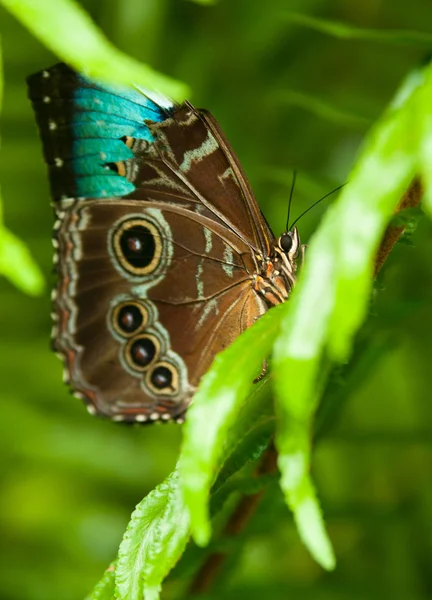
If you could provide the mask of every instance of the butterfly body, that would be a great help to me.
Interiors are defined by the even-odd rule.
[[[59,280],[54,299],[54,347],[63,359],[72,390],[86,401],[90,411],[126,422],[181,419],[201,378],[216,354],[225,348],[270,307],[286,300],[294,283],[300,243],[296,229],[275,239],[260,210],[240,165],[213,116],[186,103],[176,107],[164,99],[156,101],[138,90],[122,90],[87,79],[61,64],[28,78],[31,98],[36,114],[48,165],[56,215],[55,239]]]

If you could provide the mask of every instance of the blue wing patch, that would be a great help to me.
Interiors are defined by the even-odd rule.
[[[139,90],[123,88],[98,82],[78,73],[61,63],[28,78],[29,96],[32,102],[42,139],[45,158],[48,165],[53,197],[55,201],[65,198],[106,198],[126,195],[134,191],[135,185],[123,176],[113,172],[108,165],[134,158],[134,152],[124,143],[126,138],[141,139],[151,143],[153,138],[145,121],[160,122],[171,116],[174,106],[167,98],[158,103]]]

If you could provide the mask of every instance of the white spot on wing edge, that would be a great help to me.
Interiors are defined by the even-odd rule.
[[[144,414],[139,414],[135,416],[135,421],[140,422],[146,422],[148,420],[148,416]]]

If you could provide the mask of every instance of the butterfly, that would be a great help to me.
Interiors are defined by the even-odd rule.
[[[200,380],[216,356],[271,307],[287,300],[295,281],[297,264],[303,249],[295,226],[276,238],[261,211],[238,160],[215,118],[207,111],[194,108],[188,101],[178,106],[165,97],[133,86],[127,89],[102,83],[76,72],[62,63],[28,77],[29,97],[33,105],[47,163],[56,219],[53,236],[58,284],[53,294],[53,346],[64,362],[66,379],[75,395],[86,401],[89,412],[124,422],[181,421]]]

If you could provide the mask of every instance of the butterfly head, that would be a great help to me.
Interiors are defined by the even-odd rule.
[[[294,227],[290,230],[285,232],[278,238],[274,240],[272,250],[269,257],[263,263],[261,273],[257,274],[255,281],[255,290],[264,297],[270,307],[285,301],[288,297],[295,284],[298,258],[303,256],[304,248],[301,244],[297,228]]]
[[[277,240],[277,250],[284,255],[292,262],[298,258],[300,247],[301,249],[300,239],[297,228],[293,226],[292,230],[283,233]]]
[[[281,274],[286,283],[286,287],[288,294],[294,285],[298,259],[302,260],[304,247],[301,243],[299,233],[295,226],[289,230],[280,235],[275,241],[272,260],[277,269]]]

